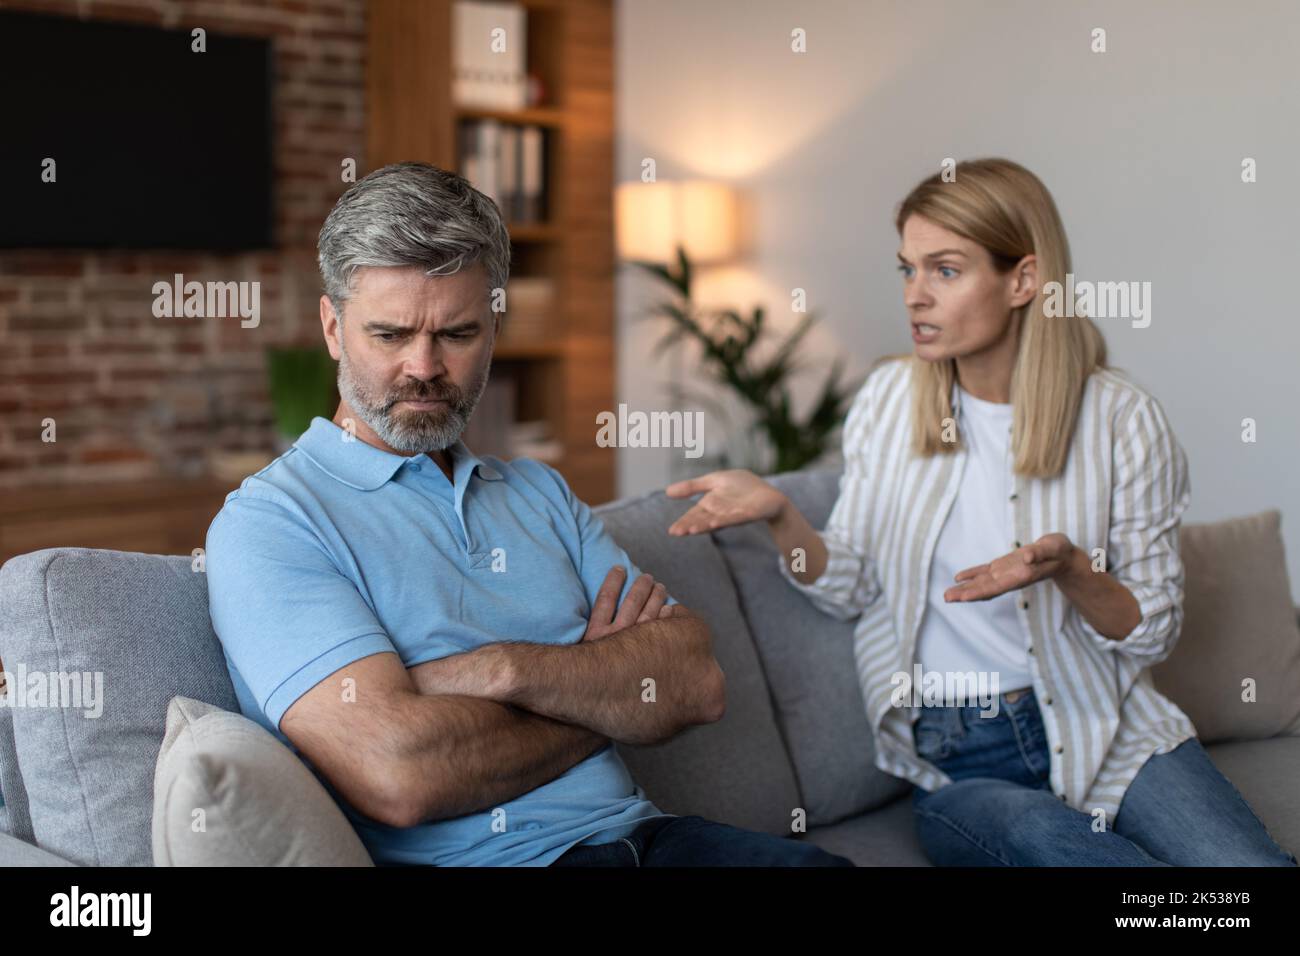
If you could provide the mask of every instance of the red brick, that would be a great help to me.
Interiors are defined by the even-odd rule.
[[[22,251],[0,258],[0,275],[16,275],[22,277],[55,276],[81,276],[84,272],[84,263],[80,257],[69,254],[61,254],[54,252],[42,252]]]
[[[91,5],[91,12],[94,19],[99,19],[160,25],[164,22],[161,11],[145,5],[134,5],[123,3],[108,3],[97,0]]]
[[[110,381],[114,383],[121,382],[149,382],[162,381],[172,376],[168,369],[157,368],[133,368],[129,369],[110,369]]]
[[[6,372],[0,373],[0,386],[9,385],[41,387],[75,384],[85,382],[89,373],[82,371],[41,371],[37,372]]]
[[[153,459],[152,455],[145,451],[138,448],[123,446],[111,446],[107,447],[82,449],[79,456],[81,462],[87,464],[103,464],[127,461],[148,461]]]
[[[33,341],[30,345],[30,355],[31,359],[52,358],[65,358],[69,356],[70,352],[69,346],[63,342],[53,342]]]
[[[156,343],[145,340],[132,341],[126,340],[118,340],[86,342],[84,346],[85,353],[96,357],[114,355],[160,355],[161,351]]]
[[[60,334],[64,335],[83,331],[86,327],[86,318],[84,314],[40,315],[21,313],[11,313],[8,320],[8,330],[10,334],[34,333],[39,334]]]

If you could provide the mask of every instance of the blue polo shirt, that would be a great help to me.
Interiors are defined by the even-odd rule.
[[[323,417],[316,417],[293,447],[231,492],[207,531],[206,552],[209,610],[243,712],[291,746],[278,727],[285,710],[306,691],[352,661],[380,652],[395,652],[407,667],[504,640],[573,645],[581,640],[598,589],[612,565],[628,567],[624,596],[639,572],[585,504],[574,496],[556,469],[532,459],[479,459],[460,441],[452,449],[454,483],[426,453],[404,458],[364,443]],[[378,864],[547,865],[576,843],[606,843],[627,835],[643,820],[665,815],[645,798],[611,743],[540,787],[489,810],[405,828],[388,827],[359,814],[319,774]]]

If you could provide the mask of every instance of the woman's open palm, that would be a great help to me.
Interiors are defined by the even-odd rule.
[[[750,471],[742,469],[732,469],[712,472],[702,476],[673,483],[664,490],[669,498],[683,498],[702,493],[699,501],[668,528],[670,535],[694,534],[759,520],[770,520],[779,514],[786,500],[784,494]]]

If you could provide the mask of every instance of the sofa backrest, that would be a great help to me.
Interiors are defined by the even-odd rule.
[[[911,789],[909,784],[874,767],[874,742],[863,701],[853,654],[854,622],[837,621],[820,613],[780,577],[770,534],[756,524],[730,528],[704,535],[669,537],[665,529],[693,504],[657,492],[594,509],[641,569],[664,581],[674,597],[709,620],[728,683],[728,713],[717,725],[696,728],[667,746],[653,749],[654,758],[624,754],[637,779],[665,809],[710,815],[702,810],[721,810],[707,791],[719,784],[719,774],[694,774],[694,768],[724,767],[757,748],[763,768],[773,766],[779,744],[793,770],[807,827],[827,825],[882,806]],[[824,526],[838,493],[839,471],[805,470],[771,478],[816,528]],[[769,783],[742,798],[746,813],[756,817],[774,787]]]
[[[179,694],[235,711],[239,710],[221,648],[208,619],[205,575],[185,557],[60,547],[13,557],[0,570],[0,658],[13,678],[9,687],[11,742],[0,741],[0,764],[16,758],[24,793],[16,794],[13,769],[0,770],[7,798],[26,805],[30,821],[9,820],[15,836],[28,826],[35,844],[67,859],[88,865],[130,866],[151,864],[151,816],[154,772],[170,700]],[[47,706],[50,675],[81,675],[81,682],[67,682],[68,701],[81,707]]]
[[[876,769],[874,739],[866,712],[854,654],[855,621],[840,621],[823,614],[787,583],[778,571],[778,556],[767,530],[751,525],[719,530],[713,534],[739,592],[741,606],[765,669],[776,712],[799,781],[809,826],[830,824],[885,805],[910,790],[911,784]],[[768,480],[786,494],[815,528],[823,528],[838,495],[839,471],[808,470],[776,476]]]
[[[670,537],[665,530],[689,505],[656,493],[596,507],[595,514],[640,570],[663,582],[672,596],[708,621],[713,635],[713,652],[726,676],[727,708],[721,721],[692,728],[665,743],[650,747],[618,746],[625,763],[650,800],[665,812],[701,816],[740,827],[787,835],[801,802],[793,768],[776,720],[765,675],[724,560],[709,536]]]

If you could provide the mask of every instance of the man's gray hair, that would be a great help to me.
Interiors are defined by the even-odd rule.
[[[489,291],[505,287],[509,272],[510,239],[496,204],[461,176],[422,162],[404,162],[385,166],[363,177],[341,196],[325,220],[318,238],[318,261],[325,291],[340,316],[353,291],[354,272],[361,267],[425,266],[428,275],[448,275],[476,262],[484,263]]]

